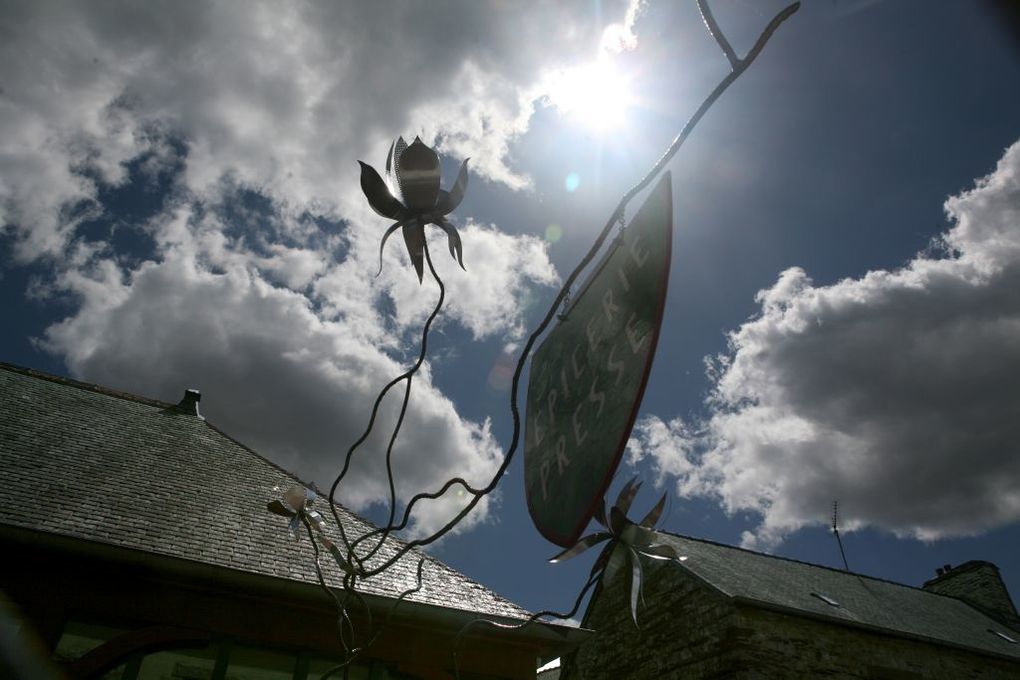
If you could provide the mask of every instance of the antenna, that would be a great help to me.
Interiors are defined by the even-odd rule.
[[[832,529],[838,544],[840,552],[843,562],[845,571],[849,571],[848,565],[844,549],[838,529],[838,500],[833,502]]]

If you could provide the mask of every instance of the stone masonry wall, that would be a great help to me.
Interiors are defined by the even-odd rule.
[[[823,678],[827,680],[1003,680],[1020,678],[1020,664],[997,658],[868,631],[745,606],[736,607],[732,637],[739,642],[733,647],[734,677],[741,680],[772,678]]]
[[[1020,618],[996,566],[990,562],[972,561],[949,571],[935,579],[924,584],[925,590],[951,596],[963,600],[1015,628],[1020,629]]]
[[[832,680],[1000,680],[1020,678],[1020,663],[989,656],[735,603],[674,564],[645,562],[644,604],[639,603],[637,628],[631,619],[629,603],[629,576],[621,573],[610,587],[597,594],[584,625],[596,632],[572,655],[563,659],[563,680],[723,679],[746,680],[817,678]]]
[[[597,594],[584,625],[596,633],[572,656],[563,660],[563,680],[632,680],[671,678],[729,678],[732,670],[723,649],[735,609],[727,598],[690,577],[674,565],[646,560],[645,564],[644,604],[639,602],[637,627],[631,617],[629,598],[629,574],[622,569],[610,587]]]

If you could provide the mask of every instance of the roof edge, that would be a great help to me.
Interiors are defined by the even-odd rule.
[[[824,614],[798,609],[743,596],[731,596],[731,600],[735,605],[777,612],[800,618],[805,618],[838,625],[870,631],[884,635],[928,643],[936,646],[949,647],[981,655],[988,656],[1008,661],[1014,664],[1020,664],[1020,658],[986,649],[966,645],[950,641],[866,623],[859,621],[831,617]]]

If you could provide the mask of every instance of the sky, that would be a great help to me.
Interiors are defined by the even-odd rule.
[[[381,170],[393,139],[418,137],[441,154],[445,188],[469,157],[469,190],[452,217],[463,239],[464,271],[448,255],[443,232],[429,228],[430,252],[447,291],[394,453],[397,494],[404,499],[457,475],[484,485],[503,459],[510,439],[509,379],[524,341],[626,191],[646,173],[729,66],[691,3],[645,2],[93,3],[0,1],[0,360],[175,403],[188,387],[202,390],[202,412],[212,423],[303,478],[327,489],[364,427],[378,389],[415,361],[422,325],[439,296],[435,281],[418,282],[399,237],[387,242],[379,276],[379,243],[389,222],[371,211],[359,187],[359,159]],[[666,530],[835,567],[843,565],[829,526],[834,501],[851,570],[916,586],[935,575],[935,567],[979,558],[997,563],[1014,598],[1020,597],[1020,90],[1020,34],[1007,2],[807,0],[709,112],[670,164],[675,212],[671,274],[658,350],[638,420],[612,490],[634,475],[644,481],[636,513],[667,494]],[[545,560],[559,549],[538,535],[526,512],[519,454],[493,493],[433,553],[529,610],[569,610],[595,556],[552,566]],[[337,500],[379,522],[387,516],[384,452],[400,399],[387,398],[373,434],[358,452]],[[737,53],[744,53],[783,3],[721,0],[711,6]],[[419,507],[408,535],[421,536],[441,525],[465,499],[452,495]]]

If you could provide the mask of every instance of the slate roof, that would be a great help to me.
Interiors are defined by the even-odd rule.
[[[268,513],[266,503],[281,496],[273,487],[285,488],[302,482],[197,416],[181,412],[173,405],[0,363],[0,523],[294,581],[316,584],[310,541],[294,542],[286,532],[287,519]],[[526,611],[425,553],[415,550],[382,574],[359,582],[359,591],[392,598],[415,586],[418,556],[425,556],[424,588],[407,600],[491,616],[524,619]],[[360,535],[371,527],[365,520],[338,506],[349,535]],[[325,556],[323,563],[332,584],[339,584],[339,573]],[[379,554],[391,556],[401,543],[392,539]],[[327,516],[328,508],[321,498],[314,507]]]
[[[758,606],[840,623],[861,626],[883,632],[1020,659],[1020,644],[1011,643],[989,631],[999,631],[1016,640],[1020,635],[984,615],[961,600],[921,589],[871,577],[684,536],[660,532],[661,536],[677,550],[681,567],[726,596]],[[831,605],[812,593],[827,597],[839,605]]]

